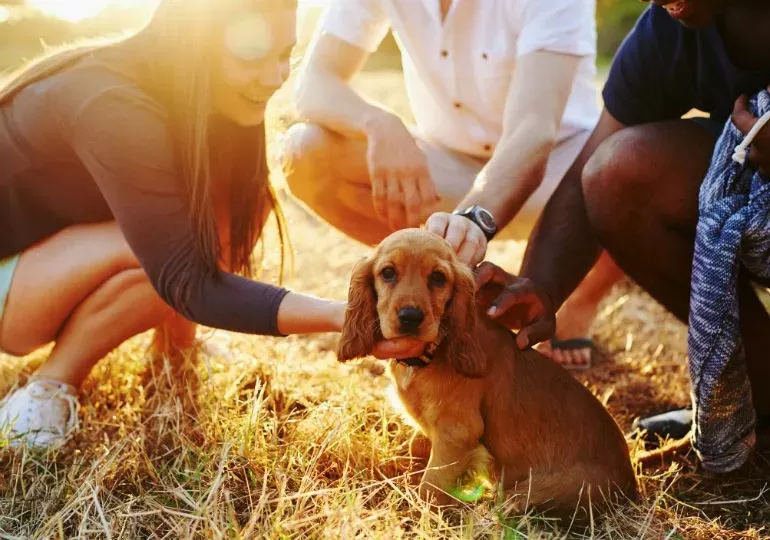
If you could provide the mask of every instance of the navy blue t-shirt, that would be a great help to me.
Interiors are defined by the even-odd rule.
[[[668,15],[664,8],[652,5],[643,14],[616,54],[603,93],[605,107],[612,116],[624,125],[629,125],[677,119],[693,108],[709,114],[713,120],[723,123],[730,117],[736,100],[742,94],[753,94],[770,84],[770,71],[748,71],[737,68],[728,56],[724,43],[716,25],[703,29],[689,29]]]

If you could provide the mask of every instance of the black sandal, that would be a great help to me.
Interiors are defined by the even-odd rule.
[[[559,364],[567,370],[576,371],[583,371],[589,369],[593,366],[593,358],[596,347],[594,341],[588,338],[574,338],[561,340],[554,337],[550,339],[550,345],[551,351],[560,350],[564,351],[590,349],[591,353],[587,364],[583,365],[567,364],[569,365]]]
[[[643,432],[642,438],[645,442],[652,443],[657,443],[661,440],[669,439],[676,440],[682,439],[690,434],[692,428],[693,414],[692,409],[687,408],[669,411],[649,417],[636,419],[633,423],[632,430]]]

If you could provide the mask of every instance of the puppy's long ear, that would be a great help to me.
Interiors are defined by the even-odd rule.
[[[461,264],[455,264],[455,280],[453,296],[448,307],[446,317],[448,349],[450,359],[458,373],[471,378],[483,377],[487,370],[487,362],[485,353],[478,340],[476,331],[477,321],[477,315],[475,301],[475,281],[469,268]]]
[[[358,263],[354,269],[351,278],[348,297],[348,303],[345,320],[337,352],[337,359],[342,362],[366,356],[371,353],[376,340],[380,338],[381,334],[376,308],[376,298],[373,271],[374,260],[370,258]]]

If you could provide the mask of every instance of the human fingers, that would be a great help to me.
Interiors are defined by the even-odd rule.
[[[469,226],[466,231],[465,237],[458,252],[458,257],[460,261],[473,268],[483,259],[486,253],[487,243],[486,237],[478,226],[469,221]]]
[[[396,173],[389,172],[387,182],[387,218],[389,226],[393,230],[398,230],[404,228],[405,224],[404,193],[401,190],[401,182]]]
[[[421,196],[418,187],[416,178],[412,175],[402,176],[401,185],[401,189],[403,196],[405,215],[405,225],[408,227],[417,227],[421,224],[422,205]]]
[[[443,212],[435,212],[428,217],[425,226],[426,230],[443,238],[445,237],[449,221],[450,214]]]
[[[748,108],[748,97],[745,95],[741,95],[735,102],[732,116],[732,120],[737,129],[744,135],[748,134],[756,123],[757,119]]]
[[[466,237],[469,226],[474,224],[469,220],[461,216],[454,215],[450,215],[445,236],[445,238],[455,252],[459,254],[460,249]]]
[[[551,338],[555,333],[555,320],[552,318],[541,318],[528,325],[523,327],[518,333],[516,339],[517,346],[522,350]]]

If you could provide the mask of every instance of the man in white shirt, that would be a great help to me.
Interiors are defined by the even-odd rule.
[[[362,242],[374,245],[395,229],[422,225],[446,238],[466,263],[474,265],[483,260],[488,242],[499,229],[525,239],[552,192],[577,157],[597,121],[599,110],[594,82],[596,42],[595,0],[330,0],[295,93],[298,111],[304,122],[289,129],[283,169],[292,192],[331,225]],[[407,92],[416,125],[408,128],[398,116],[363,98],[349,83],[391,28],[401,51]],[[618,273],[609,261],[604,261],[590,295],[589,313]],[[566,364],[584,364],[590,351],[560,351],[553,359]],[[577,301],[577,314],[586,308]]]

